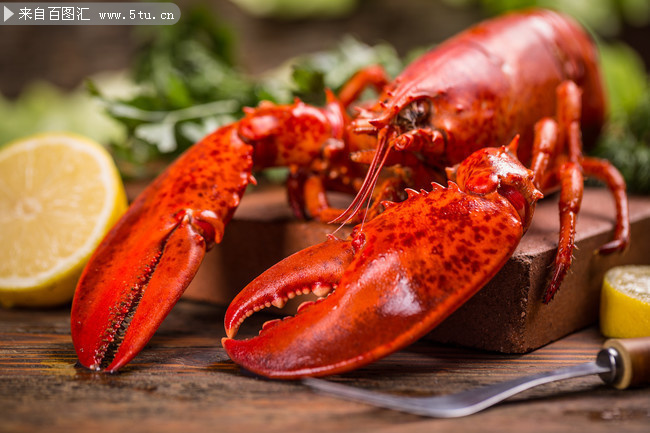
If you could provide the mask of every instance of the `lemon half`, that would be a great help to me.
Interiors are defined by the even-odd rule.
[[[18,306],[42,307],[62,304],[70,300],[83,267],[104,235],[124,211],[127,204],[123,184],[111,156],[101,145],[83,137],[66,133],[43,133],[15,141],[0,148],[0,304],[5,307]]]
[[[650,265],[629,265],[612,268],[605,275],[601,294],[600,325],[602,334],[611,338],[633,338],[650,336]]]

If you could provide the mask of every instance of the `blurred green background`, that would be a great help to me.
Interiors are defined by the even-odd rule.
[[[94,26],[0,26],[0,144],[31,133],[49,130],[69,130],[90,136],[112,148],[125,177],[150,176],[200,136],[238,116],[243,105],[255,105],[261,98],[287,102],[295,95],[316,103],[322,95],[322,85],[337,88],[354,72],[364,64],[380,62],[394,75],[419,50],[434,45],[481,19],[514,9],[536,5],[564,10],[586,25],[599,41],[612,104],[612,118],[595,152],[613,160],[623,172],[633,190],[650,192],[650,101],[647,70],[650,63],[650,0],[318,0],[314,1],[280,0],[175,0],[184,13],[178,25],[166,27]]]

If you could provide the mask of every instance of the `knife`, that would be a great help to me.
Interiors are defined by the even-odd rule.
[[[440,418],[449,418],[467,416],[485,409],[523,391],[542,384],[572,378],[596,374],[607,384],[621,390],[650,383],[650,337],[625,339],[611,339],[606,341],[594,361],[551,371],[528,376],[448,395],[429,397],[416,397],[396,396],[314,378],[303,379],[302,383],[311,388],[320,392],[345,399],[366,403],[381,407],[419,415]]]

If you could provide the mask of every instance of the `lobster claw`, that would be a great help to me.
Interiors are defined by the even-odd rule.
[[[434,183],[431,192],[409,191],[409,199],[399,204],[388,204],[385,212],[362,226],[357,226],[348,241],[331,239],[290,256],[257,278],[236,297],[226,312],[225,324],[228,337],[221,342],[231,358],[246,369],[264,376],[284,379],[342,373],[359,367],[407,346],[428,332],[460,306],[492,278],[513,253],[524,231],[523,215],[531,215],[535,202],[541,195],[532,184],[532,173],[524,168],[507,149],[481,148],[452,173],[467,190],[462,190],[452,181],[446,188]],[[263,327],[258,336],[245,340],[233,340],[243,319],[267,305],[281,306],[290,294],[303,293],[323,285],[336,287],[326,298],[301,308],[295,316],[272,322]],[[282,278],[296,271],[299,277]]]
[[[185,153],[148,187],[134,202],[126,213],[105,237],[92,256],[81,277],[76,290],[71,313],[71,333],[79,361],[83,366],[95,370],[115,371],[128,362],[144,347],[192,279],[201,262],[206,250],[221,240],[225,225],[231,217],[247,184],[252,180],[252,147],[239,140],[235,127],[224,127],[204,139]]]
[[[183,154],[137,198],[126,213],[100,244],[86,266],[78,284],[72,306],[71,328],[72,338],[80,363],[89,369],[115,371],[128,362],[143,348],[193,278],[207,249],[221,241],[225,226],[231,218],[248,184],[256,182],[251,173],[254,166],[261,169],[271,166],[308,165],[318,159],[326,143],[332,139],[340,141],[346,117],[339,102],[333,96],[324,109],[311,107],[298,100],[288,105],[277,105],[267,102],[245,110],[245,117],[210,134]]]

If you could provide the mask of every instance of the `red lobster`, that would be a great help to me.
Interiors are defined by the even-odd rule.
[[[544,192],[559,189],[561,229],[554,272],[544,300],[549,303],[570,265],[575,227],[583,186],[583,174],[605,181],[614,195],[618,215],[613,240],[600,249],[604,254],[624,249],[630,240],[625,185],[618,171],[606,161],[582,156],[582,133],[592,138],[602,125],[606,105],[594,45],[585,32],[570,19],[550,11],[537,10],[507,15],[475,26],[419,58],[389,85],[380,69],[369,68],[356,74],[337,99],[331,94],[325,108],[314,108],[298,102],[285,107],[266,103],[247,111],[243,120],[221,128],[191,148],[146,189],[98,247],[81,277],[72,307],[72,337],[81,365],[115,372],[142,349],[191,280],[207,248],[221,239],[225,227],[251,178],[252,168],[286,164],[293,168],[288,187],[293,208],[325,219],[334,214],[323,194],[328,189],[348,190],[358,195],[341,219],[347,221],[362,214],[368,221],[357,226],[348,240],[330,239],[281,261],[245,287],[228,308],[225,320],[227,335],[222,344],[233,360],[251,371],[270,377],[290,378],[338,373],[354,369],[408,345],[432,329],[483,286],[509,258],[533,217],[535,204]],[[301,306],[295,317],[266,323],[258,336],[245,341],[232,340],[244,318],[270,305],[282,307],[287,299],[309,291],[326,298]],[[360,107],[352,119],[345,111],[368,84],[380,89],[379,102]],[[430,192],[407,189],[408,199],[398,204],[399,186],[423,187],[433,180],[440,181],[443,168],[449,167],[447,188],[435,183]],[[374,191],[373,206],[365,213],[359,209]],[[377,188],[379,176],[389,174]],[[508,147],[495,147],[514,139]]]

